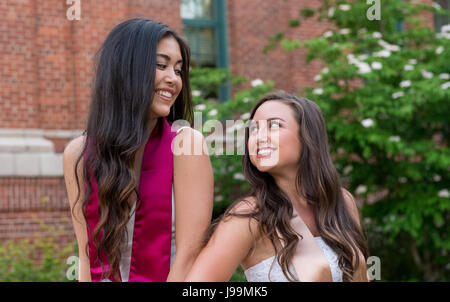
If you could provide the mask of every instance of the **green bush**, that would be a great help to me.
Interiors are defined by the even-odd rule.
[[[35,217],[31,218],[39,224],[41,233],[36,233],[33,239],[9,240],[0,242],[0,282],[10,281],[11,282],[52,282],[69,281],[65,275],[69,267],[66,263],[68,257],[77,253],[77,249],[75,245],[75,241],[64,246],[54,241],[62,236],[63,229],[49,226]]]
[[[33,240],[26,239],[20,240],[16,242],[11,240],[0,243],[0,282],[10,281],[11,282],[44,282],[67,281],[66,274],[67,267],[66,260],[73,252],[73,248],[71,244],[62,249],[57,248],[52,237],[41,237]],[[40,259],[35,259],[37,255],[41,255]]]
[[[323,35],[302,43],[307,50],[307,61],[318,60],[327,66],[316,77],[317,87],[306,89],[305,95],[320,106],[327,122],[331,151],[335,157],[335,163],[348,187],[363,204],[362,211],[372,254],[380,257],[382,266],[382,280],[404,280],[439,281],[450,280],[449,252],[450,248],[449,228],[450,214],[450,151],[449,147],[450,129],[450,24],[437,31],[424,25],[424,12],[450,15],[438,7],[411,3],[407,1],[383,1],[381,5],[381,21],[369,21],[365,15],[370,5],[362,1],[322,1],[323,6],[315,11],[318,20],[324,19],[333,24]]]

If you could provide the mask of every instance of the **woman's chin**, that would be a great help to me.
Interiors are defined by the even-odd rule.
[[[155,108],[151,111],[153,111],[153,116],[158,117],[156,118],[163,117],[167,117],[170,113],[170,107],[168,106],[158,106],[158,108]],[[168,108],[165,108],[166,107]]]

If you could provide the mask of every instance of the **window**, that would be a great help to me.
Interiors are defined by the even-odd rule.
[[[183,20],[184,34],[187,39],[191,49],[191,66],[196,67],[228,68],[227,38],[226,27],[226,5],[225,0],[181,0],[181,16]],[[221,102],[229,99],[229,85],[223,85],[219,88],[218,97]]]
[[[436,14],[434,17],[434,21],[436,30],[439,31],[440,31],[440,29],[443,25],[450,24],[450,18],[449,16],[439,15]],[[442,9],[450,10],[450,0],[435,0],[433,1],[440,5]]]

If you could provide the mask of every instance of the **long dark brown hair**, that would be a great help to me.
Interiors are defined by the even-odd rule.
[[[149,126],[150,108],[153,100],[156,65],[156,53],[158,42],[163,38],[170,36],[176,39],[179,45],[183,62],[181,75],[183,84],[182,89],[170,111],[167,121],[173,121],[180,119],[186,120],[192,123],[193,110],[189,79],[190,51],[186,42],[174,31],[164,24],[150,20],[140,18],[128,20],[116,26],[109,34],[96,55],[95,65],[96,70],[87,125],[84,134],[86,138],[82,154],[78,157],[75,168],[78,193],[76,203],[80,198],[80,186],[77,168],[84,155],[83,169],[85,188],[85,196],[82,202],[82,212],[86,220],[86,208],[92,192],[90,175],[94,176],[98,186],[99,214],[99,222],[93,231],[89,228],[89,238],[93,238],[102,267],[103,276],[108,277],[112,274],[118,280],[122,244],[127,235],[126,225],[129,220],[132,207],[130,199],[134,193],[137,198],[137,208],[140,200],[134,168],[136,153],[149,139]],[[101,251],[105,251],[110,267],[105,274],[101,257]],[[160,117],[156,127],[162,123]],[[88,245],[86,245],[86,254],[88,254]]]
[[[313,206],[315,223],[322,238],[338,254],[338,264],[343,273],[343,281],[352,281],[354,274],[361,263],[367,259],[369,253],[367,241],[363,232],[352,217],[346,205],[339,176],[332,162],[329,150],[326,126],[320,109],[314,102],[286,93],[268,95],[258,101],[252,110],[250,120],[252,120],[257,109],[266,101],[275,100],[289,105],[299,126],[299,131],[298,135],[301,143],[300,157],[296,177],[296,186],[300,196]],[[293,206],[288,196],[279,188],[270,174],[266,172],[261,172],[251,163],[248,148],[249,131],[248,126],[245,131],[245,154],[243,158],[243,168],[245,177],[251,187],[250,196],[256,200],[253,211],[249,213],[239,213],[233,209],[243,200],[237,200],[214,225],[224,218],[232,216],[249,217],[258,220],[258,233],[267,236],[275,248],[276,258],[280,265],[284,274],[292,282],[295,278],[289,267],[299,238],[290,225],[290,220],[293,215]],[[286,244],[281,248],[277,244],[281,240]],[[278,229],[281,239],[277,234]]]

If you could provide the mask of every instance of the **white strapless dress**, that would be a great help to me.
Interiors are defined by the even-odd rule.
[[[276,259],[274,255],[245,270],[244,273],[246,277],[248,282],[290,282],[283,273],[282,269],[280,265]],[[330,265],[333,282],[342,282],[342,272],[338,265],[338,257],[336,253],[327,245],[321,237],[314,237],[317,242],[322,249]],[[296,280],[298,280],[298,277],[292,264],[288,267],[293,274]]]

